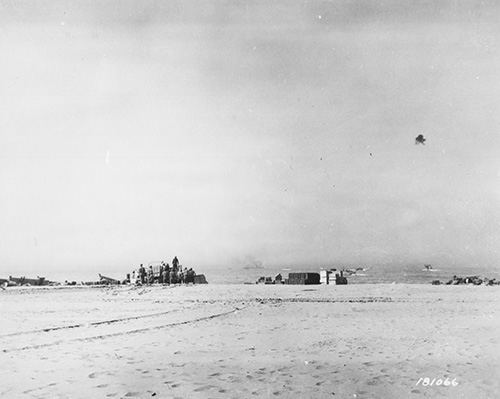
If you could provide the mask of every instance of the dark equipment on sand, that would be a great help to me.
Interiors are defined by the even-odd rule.
[[[311,273],[308,272],[304,273],[289,273],[288,282],[288,284],[293,285],[319,285],[320,283],[320,274],[318,273]]]
[[[50,285],[51,283],[44,278],[46,277],[39,277],[38,275],[37,279],[33,279],[24,277],[20,277],[16,278],[16,277],[9,276],[8,285],[15,285],[24,286],[22,285],[39,286]]]
[[[119,285],[121,282],[119,280],[104,276],[100,274],[99,273],[100,282],[101,284],[108,285]]]
[[[346,285],[348,284],[347,279],[343,274],[343,270],[342,272],[341,270],[339,275],[338,272],[335,276],[335,284],[338,285]]]
[[[196,284],[206,284],[208,283],[204,275],[205,274],[194,275],[194,279],[193,283]]]

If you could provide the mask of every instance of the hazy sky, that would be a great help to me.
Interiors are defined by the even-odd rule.
[[[495,1],[259,1],[21,1],[0,1],[0,277],[29,269],[46,275],[59,270],[124,270],[137,263],[177,257],[190,266],[239,264],[250,255],[266,264],[403,263],[461,264],[494,266],[500,264],[500,10]],[[413,143],[419,133],[428,138],[425,146]]]

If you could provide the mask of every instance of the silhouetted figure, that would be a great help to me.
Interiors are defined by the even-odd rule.
[[[164,278],[164,266],[163,262],[162,262],[159,268],[159,281],[157,281],[161,284],[163,284]]]
[[[148,280],[148,284],[153,284],[154,280],[154,275],[153,270],[151,265],[150,264],[147,274]]]
[[[194,272],[192,268],[190,268],[186,271],[185,282],[188,283],[194,283],[195,272]]]
[[[164,268],[164,283],[169,284],[170,284],[170,273],[171,269],[168,263],[167,263]]]
[[[415,138],[415,143],[416,145],[420,144],[425,145],[425,141],[426,141],[425,137],[421,134],[419,135]]]
[[[170,270],[170,284],[177,284],[177,271],[172,267]]]
[[[146,278],[146,271],[143,265],[144,264],[141,264],[139,270],[139,272],[141,284],[145,284]]]

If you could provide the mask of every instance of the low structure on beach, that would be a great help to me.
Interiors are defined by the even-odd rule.
[[[289,273],[288,278],[284,279],[280,273],[275,278],[262,276],[256,281],[256,284],[263,284],[267,285],[276,284],[301,285],[309,285],[330,284],[343,285],[347,284],[347,278],[343,276],[343,271],[337,272],[336,268],[328,270],[321,270],[320,273],[312,272],[293,272]],[[330,277],[334,272],[336,277]]]
[[[320,283],[323,284],[330,285],[328,284],[342,285],[346,285],[347,283],[347,279],[344,275],[344,271],[343,270],[337,271],[337,269],[332,269],[328,270],[321,270],[320,273]]]
[[[272,277],[268,276],[270,277],[260,276],[256,282],[256,284],[267,284],[267,285],[271,284],[275,284],[275,283],[272,278]]]
[[[321,274],[317,273],[305,272],[307,273],[289,273],[289,275],[287,283],[291,285],[319,285],[320,283],[320,275]]]

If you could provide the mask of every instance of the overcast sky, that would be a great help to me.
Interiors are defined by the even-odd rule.
[[[59,270],[125,270],[138,263],[177,257],[192,266],[237,264],[250,255],[268,265],[353,263],[380,264],[499,265],[500,256],[500,10],[495,2],[385,1],[100,1],[0,1],[0,277],[29,269],[46,275]],[[414,145],[418,133],[427,137],[426,145]]]

